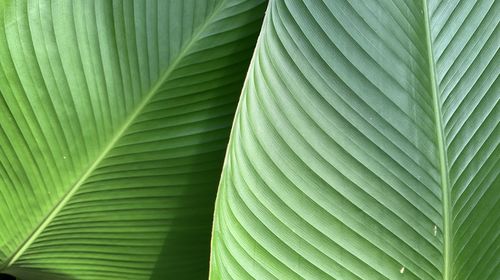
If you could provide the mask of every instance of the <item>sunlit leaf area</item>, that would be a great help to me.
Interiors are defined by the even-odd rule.
[[[488,0],[109,0],[0,0],[0,280],[331,280],[411,280],[500,280],[500,105],[500,55],[500,1]]]

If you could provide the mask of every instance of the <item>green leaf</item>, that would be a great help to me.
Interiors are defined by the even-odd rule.
[[[212,242],[211,279],[498,279],[500,267],[500,214],[499,149],[499,89],[500,1],[484,0],[417,1],[275,0],[270,2],[233,127],[217,199]]]
[[[210,232],[214,199],[232,119],[265,8],[262,0],[151,0],[145,1],[77,0],[9,0],[0,2],[0,271],[25,279],[166,279],[203,279],[208,273]]]

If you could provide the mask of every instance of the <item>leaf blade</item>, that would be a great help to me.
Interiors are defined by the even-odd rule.
[[[239,89],[238,85],[243,78],[261,15],[262,1],[157,1],[116,3],[108,1],[57,1],[44,3],[13,1],[4,8],[2,21],[5,27],[2,55],[8,57],[13,53],[12,64],[2,63],[2,106],[19,112],[2,116],[2,144],[15,146],[4,151],[24,159],[20,151],[42,151],[40,155],[25,156],[45,169],[39,171],[26,165],[20,168],[26,178],[45,179],[44,173],[62,175],[60,181],[6,182],[0,184],[1,198],[31,210],[32,214],[14,212],[9,208],[1,208],[2,223],[13,229],[0,237],[0,248],[10,272],[28,274],[22,271],[38,270],[66,274],[77,279],[143,279],[183,273],[185,278],[203,276],[208,246],[212,202],[228,131]],[[27,145],[14,144],[12,128],[33,136]],[[2,175],[18,176],[18,166],[2,161]],[[28,116],[27,126],[19,128],[4,121],[9,118],[22,120]],[[26,65],[40,63],[25,73],[10,72],[5,69],[27,69]],[[24,189],[32,192],[34,200],[22,199]],[[69,148],[58,150],[55,139],[61,140]],[[30,34],[29,26],[42,29],[40,33]],[[24,217],[34,219],[28,223],[14,223]],[[11,184],[20,192],[8,195]],[[37,130],[31,127],[32,122],[43,126]],[[30,48],[16,49],[16,43]],[[51,127],[52,123],[65,124],[55,128]],[[14,84],[9,78],[23,81]],[[175,253],[181,254],[176,259],[170,256]],[[30,83],[30,75],[38,78]]]
[[[211,279],[239,279],[266,278],[268,273],[279,279],[441,279],[474,279],[478,273],[456,263],[457,259],[464,261],[474,251],[456,250],[467,244],[457,240],[455,194],[456,183],[452,158],[457,156],[450,145],[449,130],[455,128],[447,123],[450,114],[443,98],[449,82],[462,84],[464,90],[455,94],[476,100],[469,78],[450,76],[442,83],[443,69],[454,68],[455,73],[462,71],[454,62],[472,62],[467,55],[458,56],[464,39],[476,33],[476,41],[486,42],[476,30],[477,22],[484,21],[483,31],[493,38],[498,32],[492,10],[476,8],[473,23],[465,22],[456,41],[447,41],[450,50],[447,61],[440,59],[444,39],[454,38],[454,33],[437,30],[444,24],[446,28],[460,29],[455,20],[463,20],[467,14],[465,8],[474,5],[465,1],[428,1],[399,2],[313,1],[271,1],[236,116],[217,199],[212,248]],[[498,217],[494,211],[498,206],[497,171],[492,171],[498,157],[498,115],[476,111],[477,115],[489,128],[487,133],[481,135],[472,130],[461,132],[478,140],[476,150],[483,146],[488,151],[476,155],[489,176],[488,183],[467,186],[477,203],[481,194],[488,189],[491,195],[481,201],[476,210],[491,221],[484,226],[487,236],[498,236],[499,228],[490,222]],[[483,78],[484,86],[494,84],[497,76],[496,46],[490,45],[489,52],[479,64],[490,65],[492,72]],[[477,251],[491,257],[497,250],[498,239],[490,237],[488,249]],[[489,270],[480,275],[493,279],[497,261],[485,258]],[[498,93],[492,89],[488,93],[491,108],[497,107]],[[471,113],[465,111],[456,117],[458,122],[465,122]],[[464,50],[481,51],[481,46],[468,45]],[[478,227],[470,226],[466,229],[481,235]],[[443,192],[450,198],[446,207],[442,201]],[[440,179],[450,176],[449,189]],[[493,5],[490,0],[476,4],[483,7]],[[426,37],[439,46],[433,48]],[[479,264],[479,259],[473,258],[467,260]],[[481,170],[479,165],[469,168]],[[436,71],[431,71],[436,60]],[[443,215],[450,217],[444,223]]]

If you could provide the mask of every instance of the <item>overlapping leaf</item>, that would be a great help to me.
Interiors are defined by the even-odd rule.
[[[500,234],[499,129],[500,114],[498,104],[500,89],[498,85],[500,33],[498,29],[500,2],[489,0],[438,1],[274,0],[270,4],[234,124],[218,195],[212,244],[211,279],[499,279]]]

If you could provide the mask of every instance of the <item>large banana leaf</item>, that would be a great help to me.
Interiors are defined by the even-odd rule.
[[[270,3],[233,127],[217,199],[211,261],[211,279],[466,279],[477,280],[500,279],[500,237],[499,127],[499,89],[500,0],[385,0],[371,1],[349,0],[275,0]]]
[[[150,0],[146,1],[78,0],[1,0],[0,5],[0,271],[25,279],[202,279],[208,276],[209,245],[213,203],[232,119],[265,8],[261,0]]]

